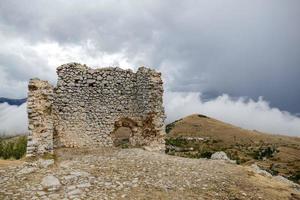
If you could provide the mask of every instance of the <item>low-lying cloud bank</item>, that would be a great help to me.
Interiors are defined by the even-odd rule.
[[[206,102],[201,99],[201,93],[166,92],[164,101],[167,115],[167,123],[191,114],[198,113],[203,114],[240,127],[252,130],[253,129],[265,132],[295,136],[300,136],[300,118],[293,115],[287,112],[281,111],[279,109],[270,107],[268,102],[261,97],[256,101],[250,99],[242,98],[234,99],[229,96],[224,94],[212,100]]]
[[[271,108],[268,102],[261,98],[256,101],[251,99],[243,98],[234,99],[229,96],[224,94],[212,100],[206,101],[202,100],[201,93],[195,92],[166,92],[164,98],[165,106],[167,117],[166,123],[169,123],[175,120],[195,113],[204,114],[222,121],[236,125],[250,130],[254,129],[260,131],[278,134],[282,134],[294,136],[300,136],[300,118],[287,112],[281,111],[276,108]],[[26,103],[18,107],[16,106],[11,106],[5,103],[0,104],[0,134],[10,135],[23,134],[27,133],[27,123]]]
[[[10,136],[22,134],[27,134],[28,131],[27,126],[28,123],[27,118],[27,114],[26,110],[27,104],[25,103],[20,106],[13,106],[6,103],[1,103],[0,106],[0,136]]]

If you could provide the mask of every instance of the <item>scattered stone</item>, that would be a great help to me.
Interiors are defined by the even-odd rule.
[[[75,176],[79,176],[88,177],[90,174],[88,172],[80,171],[74,171],[76,172],[71,172],[70,174]]]
[[[76,186],[74,185],[70,186],[69,187],[68,185],[67,190],[72,190],[76,189]]]
[[[54,164],[54,160],[52,159],[46,159],[48,160],[43,159],[39,159],[39,161],[38,162],[40,167],[42,168],[46,168]]]
[[[256,164],[252,164],[251,167],[252,171],[258,174],[269,177],[272,177],[272,175],[268,172],[264,170],[263,170]]]
[[[215,153],[211,155],[211,159],[216,160],[228,160],[226,161],[230,160],[227,156],[227,154],[225,152],[221,151],[217,152],[215,152]]]
[[[26,166],[18,172],[18,175],[22,175],[32,173],[36,171],[38,169],[35,167],[26,167]]]
[[[43,178],[41,183],[44,189],[49,190],[47,191],[52,191],[59,190],[61,186],[59,179],[52,175],[49,175]]]
[[[68,200],[71,199],[84,199],[88,200],[101,199],[208,199],[264,199],[268,200],[283,199],[297,199],[299,191],[284,182],[287,181],[281,177],[273,178],[260,176],[248,171],[248,167],[233,165],[221,160],[197,159],[192,159],[166,155],[159,153],[145,151],[139,148],[131,148],[127,149],[115,148],[77,149],[69,149],[64,148],[56,150],[58,158],[56,167],[40,168],[37,160],[30,163],[26,163],[26,167],[36,167],[34,174],[23,174],[15,176],[24,167],[22,162],[19,166],[0,166],[0,199],[56,199]],[[68,163],[67,167],[61,167],[60,163]]]
[[[37,194],[38,196],[42,196],[46,195],[46,192],[42,191],[38,191]]]
[[[87,188],[91,186],[91,184],[89,183],[84,183],[76,186],[79,188]]]
[[[79,189],[74,189],[76,190],[73,190],[69,192],[68,193],[69,196],[76,195],[78,195],[82,193],[83,192]]]
[[[293,182],[282,176],[278,175],[277,176],[273,176],[273,179],[287,184],[292,187],[297,188],[295,189],[300,190],[300,185]]]
[[[60,199],[60,195],[58,194],[51,194],[50,193],[49,198],[54,199]]]

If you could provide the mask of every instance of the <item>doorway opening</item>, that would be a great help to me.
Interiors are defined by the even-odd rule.
[[[128,118],[123,118],[115,122],[115,128],[111,135],[113,142],[114,146],[121,147],[126,147],[130,146],[130,140],[133,136],[135,132],[136,128],[136,122]]]
[[[131,141],[129,141],[132,134],[132,132],[130,128],[128,127],[121,127],[117,128],[114,132],[113,137],[114,135],[113,140],[114,146],[121,147],[129,146],[130,142]]]

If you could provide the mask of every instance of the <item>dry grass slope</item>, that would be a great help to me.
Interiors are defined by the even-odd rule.
[[[257,162],[259,166],[274,174],[279,174],[299,183],[300,177],[300,138],[268,134],[256,131],[247,130],[201,115],[190,115],[171,124],[167,125],[167,144],[180,147],[183,149],[179,152],[173,151],[168,151],[169,154],[177,155],[187,157],[209,157],[213,152],[222,150],[226,152],[232,159],[237,160],[239,164],[250,164],[254,162]],[[186,137],[195,138],[204,138],[204,141],[186,141]]]

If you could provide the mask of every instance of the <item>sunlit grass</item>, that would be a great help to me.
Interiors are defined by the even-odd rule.
[[[18,159],[22,158],[25,154],[26,152],[27,140],[27,136],[20,136],[18,137],[6,139],[1,139],[0,137],[0,158],[3,159]]]

